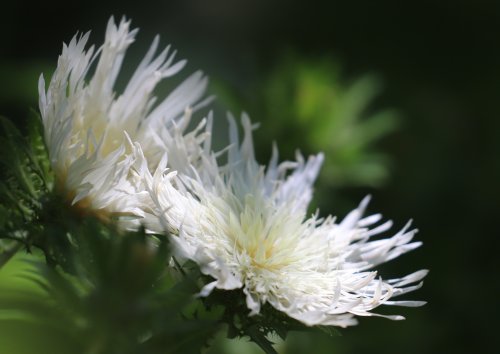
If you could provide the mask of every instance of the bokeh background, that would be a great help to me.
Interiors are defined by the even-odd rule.
[[[50,76],[63,43],[79,31],[92,30],[91,43],[101,43],[106,23],[110,15],[131,17],[133,26],[142,29],[129,56],[132,63],[136,63],[156,33],[160,33],[163,45],[172,43],[179,53],[179,58],[189,58],[189,64],[184,75],[201,68],[211,79],[210,92],[218,97],[214,106],[218,139],[223,139],[227,109],[238,115],[244,110],[261,126],[254,136],[259,157],[263,163],[269,157],[272,141],[276,140],[284,158],[292,158],[296,147],[307,154],[322,150],[329,156],[317,186],[315,206],[321,206],[321,213],[343,216],[367,194],[373,195],[369,211],[383,213],[401,228],[410,217],[421,232],[417,236],[425,245],[380,269],[383,276],[399,276],[423,268],[431,269],[422,289],[410,296],[430,303],[419,309],[388,308],[384,313],[402,313],[407,321],[397,322],[376,318],[361,319],[359,326],[341,331],[342,337],[331,337],[321,334],[294,334],[278,347],[283,353],[494,353],[498,347],[499,289],[498,229],[500,166],[500,104],[500,3],[495,1],[397,1],[393,0],[323,1],[200,0],[170,1],[88,0],[84,2],[56,1],[3,3],[0,15],[0,113],[21,123],[31,109],[37,109],[37,82],[40,71]],[[260,352],[253,344],[225,340],[217,338],[211,353],[245,353]]]

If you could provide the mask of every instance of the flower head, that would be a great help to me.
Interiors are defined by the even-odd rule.
[[[149,182],[151,194],[157,205],[163,225],[176,235],[172,239],[179,256],[196,261],[204,273],[213,277],[213,281],[205,286],[200,295],[207,296],[214,289],[242,289],[251,315],[259,313],[262,305],[266,303],[307,325],[332,325],[344,327],[357,323],[354,316],[369,316],[374,314],[369,311],[382,304],[390,305],[417,306],[424,303],[416,301],[393,301],[392,297],[417,289],[421,284],[406,286],[420,281],[427,271],[420,271],[399,279],[382,280],[372,268],[419,246],[421,242],[410,242],[417,230],[409,230],[409,224],[391,238],[372,240],[374,236],[388,230],[392,226],[390,221],[374,226],[382,218],[379,214],[363,217],[368,199],[338,223],[334,217],[319,218],[317,214],[308,217],[307,210],[312,194],[312,186],[323,160],[322,154],[310,157],[306,162],[299,153],[296,161],[279,163],[276,148],[267,168],[255,162],[250,119],[243,115],[244,138],[240,146],[235,121],[230,117],[230,145],[228,149],[227,164],[218,166],[215,156],[205,158],[204,165],[194,177],[164,172],[165,160]],[[179,184],[187,185],[187,190],[176,188]],[[385,316],[401,320],[402,316]]]
[[[142,215],[144,209],[138,206],[150,199],[144,189],[141,176],[146,168],[143,152],[150,166],[155,166],[167,151],[171,157],[169,167],[182,170],[193,164],[201,150],[200,144],[205,135],[200,132],[201,126],[193,132],[185,133],[192,110],[203,104],[200,100],[206,88],[207,80],[201,72],[195,72],[158,104],[153,94],[154,87],[162,80],[178,73],[185,64],[185,60],[174,62],[175,54],[169,47],[156,55],[160,37],[155,37],[148,51],[121,93],[114,91],[126,51],[135,38],[138,29],[129,30],[130,21],[123,19],[117,25],[111,17],[107,26],[104,43],[96,51],[93,46],[85,50],[90,33],[74,37],[68,45],[64,44],[58,64],[46,91],[43,74],[39,81],[39,105],[44,127],[45,139],[49,152],[52,167],[56,174],[58,186],[72,204],[102,213],[121,213]]]

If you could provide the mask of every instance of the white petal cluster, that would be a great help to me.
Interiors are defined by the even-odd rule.
[[[317,215],[307,216],[307,208],[312,195],[312,186],[323,160],[323,155],[312,156],[306,162],[299,154],[296,161],[279,163],[276,148],[267,168],[255,162],[250,119],[244,115],[242,120],[245,134],[240,146],[235,121],[230,117],[230,144],[227,154],[227,164],[218,166],[214,156],[206,156],[204,165],[195,178],[163,170],[166,160],[149,180],[151,194],[158,206],[159,216],[167,230],[176,235],[172,237],[179,256],[196,261],[204,273],[213,277],[214,281],[206,285],[201,294],[205,297],[215,288],[228,290],[242,288],[251,315],[259,313],[263,304],[268,303],[278,310],[308,325],[332,325],[344,327],[356,324],[355,316],[372,316],[371,310],[380,305],[420,306],[423,302],[411,301],[392,301],[393,297],[421,287],[420,280],[426,275],[426,271],[420,271],[400,279],[382,280],[372,268],[380,263],[388,261],[419,246],[421,242],[411,242],[416,230],[409,230],[409,224],[391,238],[372,240],[374,236],[388,230],[392,226],[390,221],[375,227],[382,215],[363,216],[368,199],[340,222],[331,217],[321,219]],[[175,187],[181,184],[186,185],[188,191]],[[402,319],[402,316],[385,316],[394,319]]]
[[[230,116],[230,145],[220,154],[211,151],[211,115],[194,130],[187,132],[191,111],[208,102],[201,100],[207,84],[206,78],[199,72],[194,73],[160,102],[156,102],[153,92],[159,81],[179,73],[186,61],[175,62],[169,47],[157,54],[159,39],[155,38],[146,54],[120,94],[115,88],[126,50],[134,40],[137,30],[129,30],[130,22],[123,19],[118,25],[110,18],[103,45],[96,50],[92,47],[85,49],[89,35],[76,36],[65,46],[47,90],[43,76],[39,80],[40,108],[49,154],[59,187],[72,204],[108,215],[132,215],[141,220],[126,226],[137,226],[139,221],[153,232],[169,232],[178,257],[195,261],[214,280],[203,288],[201,295],[206,297],[215,289],[242,289],[251,315],[258,314],[265,303],[308,325],[332,325],[346,327],[356,323],[355,316],[371,316],[373,309],[380,305],[420,306],[422,301],[393,301],[394,297],[419,288],[426,271],[419,271],[399,279],[382,280],[372,268],[420,246],[420,242],[411,242],[416,231],[406,226],[392,237],[373,239],[391,227],[391,221],[379,224],[381,215],[363,216],[368,198],[341,221],[307,214],[313,185],[323,160],[322,154],[305,159],[298,153],[296,161],[279,163],[276,147],[268,166],[262,166],[255,161],[250,118],[243,114],[244,136],[240,144],[237,125]],[[401,319],[400,315],[387,318]]]
[[[201,72],[195,72],[175,89],[162,102],[157,103],[153,91],[159,82],[176,74],[185,66],[185,61],[174,62],[175,54],[168,47],[156,55],[160,38],[155,38],[146,54],[121,93],[117,92],[115,88],[125,54],[129,46],[134,42],[137,30],[129,30],[130,22],[124,19],[117,25],[112,17],[108,23],[103,44],[96,51],[94,46],[85,49],[90,33],[74,37],[68,45],[64,45],[54,73],[47,88],[42,74],[39,81],[39,103],[51,164],[56,174],[58,186],[72,203],[95,211],[142,216],[150,198],[144,187],[142,176],[146,168],[143,153],[147,159],[149,167],[155,167],[166,152],[170,155],[169,167],[182,171],[195,163],[203,149],[199,146],[206,134],[201,132],[202,126],[190,133],[185,133],[192,110],[206,102],[200,101],[207,85],[207,80]]]

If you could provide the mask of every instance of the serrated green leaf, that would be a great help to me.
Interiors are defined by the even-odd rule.
[[[253,327],[250,327],[245,330],[245,334],[249,337],[251,341],[255,342],[266,354],[277,354],[277,351],[274,349],[273,344],[256,326],[251,326]]]

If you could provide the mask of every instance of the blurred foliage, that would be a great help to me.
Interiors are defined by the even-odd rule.
[[[50,267],[34,257],[30,262],[30,267],[23,274],[36,285],[31,291],[2,289],[0,296],[0,327],[5,335],[0,336],[0,352],[13,353],[169,353],[195,353],[206,344],[208,339],[217,329],[217,312],[209,315],[193,295],[199,290],[192,277],[178,279],[166,266],[170,258],[166,241],[157,239],[153,247],[149,236],[141,232],[118,235],[97,221],[89,219],[82,226],[78,251],[71,256],[76,273],[71,275],[59,268]]]
[[[20,117],[24,115],[31,109],[37,106],[38,98],[38,88],[37,81],[41,72],[52,72],[54,63],[48,61],[36,60],[31,59],[27,61],[6,61],[5,58],[0,57],[0,76],[6,84],[0,86],[0,107],[2,107],[0,114],[6,114],[13,117]]]
[[[215,82],[215,88],[221,100],[227,103],[233,109],[247,108],[254,117],[253,120],[263,123],[258,132],[259,141],[277,141],[281,152],[287,157],[292,157],[297,146],[306,153],[325,152],[325,162],[322,172],[323,184],[333,187],[379,186],[385,182],[388,176],[388,155],[376,150],[376,144],[385,136],[397,128],[398,116],[394,110],[388,109],[373,111],[374,102],[381,91],[380,79],[373,75],[365,75],[349,83],[342,77],[340,67],[331,59],[306,59],[293,55],[287,55],[268,75],[257,83],[251,100],[245,100],[245,96],[219,82]],[[257,148],[261,154],[265,154],[260,147],[257,143]]]

